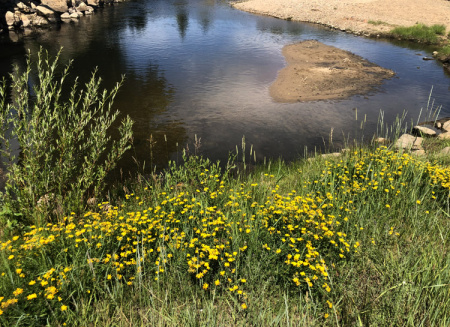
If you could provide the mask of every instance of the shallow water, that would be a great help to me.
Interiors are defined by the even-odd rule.
[[[204,0],[137,0],[106,8],[77,22],[68,23],[45,33],[18,38],[16,45],[10,42],[17,35],[5,36],[0,40],[0,75],[11,72],[11,64],[24,65],[25,49],[29,49],[35,54],[41,45],[54,54],[63,45],[63,62],[74,59],[73,72],[85,81],[96,66],[106,88],[111,88],[125,73],[126,79],[116,102],[116,107],[124,114],[129,114],[135,122],[134,133],[134,149],[120,165],[127,170],[134,168],[132,156],[149,167],[151,163],[163,167],[168,159],[180,157],[181,150],[188,142],[192,151],[195,134],[201,139],[200,152],[213,159],[226,160],[229,152],[235,149],[245,134],[248,151],[252,143],[258,160],[280,156],[290,161],[303,154],[305,149],[321,148],[329,141],[331,130],[334,145],[340,146],[346,138],[369,136],[375,131],[380,110],[385,111],[385,121],[390,124],[396,116],[407,110],[407,119],[416,121],[422,108],[426,108],[431,88],[435,105],[442,106],[441,116],[450,116],[449,78],[437,62],[421,60],[425,56],[431,56],[430,49],[418,47],[409,49],[405,44],[362,38],[310,24],[305,24],[249,14],[232,9],[226,1]],[[308,39],[316,39],[326,44],[350,51],[381,66],[394,70],[396,75],[369,94],[356,96],[343,100],[286,104],[276,103],[270,98],[268,89],[285,63],[281,52],[282,46]],[[156,141],[151,150],[148,140],[151,134]],[[366,119],[364,132],[360,130],[361,121]]]

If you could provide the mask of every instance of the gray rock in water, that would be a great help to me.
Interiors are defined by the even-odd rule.
[[[70,14],[70,18],[78,19],[79,18],[79,14],[76,12],[74,12]]]
[[[395,142],[395,147],[400,148],[406,150],[421,150],[422,148],[423,137],[416,137],[409,134],[404,134]]]
[[[71,18],[69,12],[67,12],[63,13],[60,17],[62,19],[70,19]]]
[[[413,127],[413,132],[424,136],[433,137],[437,135],[437,134],[433,129],[423,126],[418,125]]]

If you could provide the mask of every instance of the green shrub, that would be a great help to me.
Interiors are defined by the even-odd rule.
[[[132,137],[132,121],[128,116],[123,120],[119,129],[119,137],[117,141],[111,139],[109,132],[119,113],[112,110],[113,101],[123,80],[110,91],[100,89],[101,79],[97,77],[95,70],[83,89],[76,78],[69,94],[64,101],[63,93],[69,73],[70,63],[63,69],[61,75],[57,74],[57,64],[60,52],[52,62],[47,52],[40,50],[38,58],[35,85],[30,85],[32,69],[31,55],[27,58],[27,69],[21,73],[15,67],[16,73],[11,75],[10,87],[13,100],[7,101],[8,86],[6,80],[0,83],[0,126],[1,158],[7,171],[6,175],[7,179],[5,193],[1,195],[4,203],[2,224],[14,214],[16,222],[39,224],[43,216],[48,221],[63,215],[67,207],[73,211],[82,210],[87,198],[97,195],[103,190],[106,176],[115,166],[118,160],[130,146],[129,142]]]

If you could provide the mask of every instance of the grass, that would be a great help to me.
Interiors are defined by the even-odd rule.
[[[440,49],[439,50],[439,54],[446,56],[449,56],[450,54],[450,46],[448,45],[446,46],[445,46]]]
[[[50,326],[121,326],[140,325],[163,326],[319,326],[433,326],[450,324],[449,269],[450,213],[449,208],[450,168],[386,148],[365,147],[346,152],[339,157],[297,161],[289,164],[279,160],[256,168],[245,174],[235,173],[232,165],[223,171],[218,165],[200,157],[191,156],[180,166],[173,165],[157,178],[135,182],[132,192],[100,204],[81,215],[71,214],[58,223],[27,227],[4,237],[1,244],[0,265],[1,325]]]
[[[423,24],[417,24],[409,27],[396,27],[390,32],[394,37],[423,43],[434,44],[438,43],[440,39],[439,36],[443,36],[445,34],[446,26],[437,24],[430,26]]]
[[[389,23],[379,20],[373,21],[375,20],[369,20],[368,23],[374,25],[390,25]]]

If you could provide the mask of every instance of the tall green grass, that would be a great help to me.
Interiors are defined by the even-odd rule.
[[[426,43],[433,44],[437,43],[439,40],[439,36],[445,35],[446,28],[444,25],[440,25],[436,24],[431,26],[428,26],[424,24],[417,24],[410,27],[396,27],[390,32],[394,37]]]
[[[229,171],[222,171],[217,164],[195,156],[188,158],[181,166],[173,165],[161,176],[135,184],[132,192],[112,203],[102,203],[96,209],[81,215],[71,214],[58,224],[30,227],[27,233],[3,240],[0,265],[2,304],[1,325],[57,325],[84,326],[88,325],[217,326],[229,325],[240,326],[318,326],[434,326],[450,324],[449,269],[450,214],[449,207],[450,169],[390,149],[364,147],[352,149],[338,157],[303,160],[288,164],[280,161],[260,166],[245,174],[235,174],[231,164]]]

